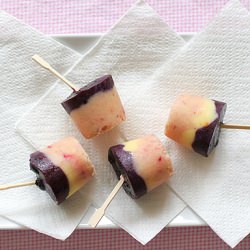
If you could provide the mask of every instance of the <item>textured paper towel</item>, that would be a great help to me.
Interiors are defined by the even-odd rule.
[[[15,132],[15,125],[18,119],[45,93],[55,80],[53,76],[41,70],[39,66],[30,59],[34,53],[38,53],[45,57],[48,61],[53,63],[59,72],[64,72],[69,69],[76,60],[80,58],[80,55],[18,21],[4,12],[0,12],[0,29],[1,33],[0,46],[1,69],[0,82],[1,87],[0,100],[0,125],[1,129],[0,138],[0,163],[1,167],[0,174],[0,184],[8,183],[21,182],[34,179],[36,175],[29,170],[29,154],[35,150]],[[46,193],[34,186],[12,189],[0,192],[0,215],[18,223],[60,239],[64,239],[71,234],[80,221],[85,211],[88,207],[89,203],[85,201],[80,193],[65,203],[61,206],[57,206]],[[46,116],[40,116],[37,121],[46,120]],[[48,125],[53,126],[49,122]],[[48,141],[52,142],[49,138]]]
[[[67,76],[72,81],[86,83],[107,72],[112,74],[122,101],[126,102],[132,92],[140,91],[149,76],[179,49],[185,43],[178,35],[171,31],[155,12],[146,4],[141,1],[134,6],[127,13],[99,42]],[[47,94],[36,107],[22,119],[18,127],[19,132],[29,141],[37,146],[46,145],[51,136],[56,139],[64,135],[72,134],[79,138],[96,167],[97,174],[95,180],[82,190],[91,198],[96,206],[100,206],[118,181],[107,159],[107,151],[110,146],[122,141],[120,127],[106,134],[90,140],[84,140],[77,130],[59,103],[70,94],[70,90],[60,84]],[[144,245],[150,240],[178,214],[182,211],[185,205],[165,184],[137,202],[131,199],[121,189],[105,213],[112,221],[126,230]],[[38,122],[39,116],[46,116],[50,124],[43,120]],[[126,126],[125,122],[122,126]]]
[[[228,106],[224,121],[226,123],[250,124],[249,111],[250,85],[250,16],[247,10],[237,1],[231,1],[222,12],[201,34],[197,34],[189,44],[185,45],[179,54],[172,60],[163,66],[140,93],[131,93],[131,98],[125,105],[127,110],[132,116],[124,130],[125,134],[136,136],[146,133],[152,132],[158,135],[164,141],[176,168],[175,174],[170,181],[171,186],[187,203],[197,214],[201,216],[226,243],[233,247],[250,232],[250,201],[249,197],[250,189],[249,181],[250,177],[250,156],[249,152],[250,144],[250,131],[222,129],[219,144],[208,158],[203,157],[178,145],[164,136],[164,129],[172,103],[178,94],[185,92],[191,93],[226,102]]]

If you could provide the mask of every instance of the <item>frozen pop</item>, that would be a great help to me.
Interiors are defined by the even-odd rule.
[[[38,55],[35,55],[31,58],[43,67],[48,70],[54,74],[68,85],[73,91],[71,95],[64,101],[63,100],[62,105],[66,111],[70,116],[79,130],[85,138],[89,139],[93,137],[97,136],[106,132],[117,126],[126,119],[124,109],[122,104],[118,93],[115,86],[111,75],[105,75],[91,82],[85,86],[79,89],[71,82],[54,69],[51,65]]]
[[[106,132],[117,126],[126,119],[124,110],[119,96],[115,86],[111,75],[105,75],[92,82],[78,90],[73,92],[66,100],[62,102],[62,105],[74,122],[84,137],[88,139],[96,136]]]
[[[96,227],[104,214],[107,207],[122,186],[128,195],[134,199],[140,198],[140,197],[167,181],[173,172],[172,163],[163,146],[157,137],[153,135],[150,135],[110,147],[108,154],[108,159],[112,166],[119,180],[118,182],[101,207],[96,210],[87,223],[92,227]]]
[[[67,137],[52,144],[41,150],[35,152],[30,155],[30,166],[31,170],[35,172],[37,176],[35,184],[42,190],[46,190],[53,200],[58,204],[59,204],[65,200],[77,191],[87,183],[91,179],[94,174],[94,168],[86,153],[78,141],[73,137]]]
[[[154,135],[147,135],[147,136],[120,144],[113,146],[109,149],[108,156],[108,160],[112,165],[115,172],[118,178],[122,175],[124,179],[123,187],[129,196],[136,199],[142,196],[160,185],[168,180],[173,173],[172,163],[165,149],[159,139]]]
[[[226,111],[226,103],[214,100],[212,100],[199,96],[187,94],[182,94],[177,97],[171,109],[167,123],[165,129],[165,135],[180,144],[202,155],[207,157],[216,146],[217,146],[219,138],[221,125]]]

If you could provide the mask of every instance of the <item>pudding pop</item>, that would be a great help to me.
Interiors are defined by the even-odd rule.
[[[168,180],[173,173],[172,163],[165,149],[158,138],[154,135],[149,135],[138,139],[133,140],[120,144],[113,146],[109,149],[108,156],[109,161],[113,167],[119,179],[121,175],[124,177],[124,182],[123,187],[129,196],[135,199],[139,198],[162,184]]]
[[[66,83],[73,91],[69,97],[61,103],[63,107],[70,116],[81,133],[86,139],[89,139],[104,133],[112,129],[117,126],[121,123],[126,120],[125,112],[123,106],[111,75],[105,75],[89,83],[85,86],[79,89],[72,83],[59,73],[53,68],[43,59],[39,55],[35,55],[31,58],[51,72]]]
[[[78,141],[73,137],[67,137],[53,144],[49,145],[43,149],[35,152],[30,155],[30,166],[31,170],[37,174],[36,184],[41,190],[46,190],[51,197],[55,202],[59,204],[68,198],[72,195],[82,187],[93,177],[94,173],[94,168],[88,156]]]
[[[30,168],[37,176],[36,180],[31,182],[4,186],[0,186],[0,190],[36,184],[41,190],[45,190],[58,205],[71,196],[91,180],[95,173],[94,168],[88,156],[78,141],[73,137],[67,137],[56,142],[42,149],[32,153],[30,156]]]
[[[165,149],[159,139],[153,135],[148,135],[143,137],[110,147],[108,154],[108,159],[112,166],[119,180],[118,182],[110,194],[101,207],[97,209],[95,213],[91,217],[88,222],[89,226],[95,227],[103,216],[107,207],[122,186],[128,195],[133,199],[137,199],[156,188],[167,181],[173,173],[172,163]]]
[[[232,129],[250,129],[250,125],[228,124],[223,123],[223,119],[225,114],[227,105],[223,102],[214,100],[199,96],[187,94],[180,94],[173,104],[169,116],[165,129],[165,135],[180,144],[206,157],[207,157],[218,144],[221,128]]]
[[[218,101],[212,100],[199,96],[187,94],[182,94],[177,97],[171,109],[169,116],[168,121],[165,128],[165,135],[180,144],[202,155],[207,157],[216,146],[218,143],[220,132],[220,125],[223,121],[224,116],[226,111],[226,103]]]
[[[66,100],[62,102],[62,105],[67,112],[70,116],[84,137],[88,139],[96,136],[106,132],[117,126],[126,119],[124,110],[119,96],[114,83],[113,79],[111,75],[105,75],[83,87],[79,90],[73,92]]]

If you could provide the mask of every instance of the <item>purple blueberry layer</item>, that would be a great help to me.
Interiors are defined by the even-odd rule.
[[[114,82],[111,75],[105,75],[91,82],[77,91],[74,91],[66,100],[61,103],[64,108],[67,112],[69,115],[72,110],[79,108],[82,104],[86,104],[87,103],[89,98],[97,93],[102,91],[106,91],[113,88],[114,84]]]
[[[39,151],[36,151],[30,155],[30,169],[35,172],[37,176],[36,185],[42,190],[46,190],[53,200],[55,201],[59,204],[64,201],[67,197],[69,193],[69,183],[67,178],[63,171],[62,172],[61,168],[53,164],[53,162],[43,153]]]
[[[194,141],[192,145],[193,150],[198,153],[206,157],[210,154],[213,149],[217,146],[219,140],[220,130],[220,125],[223,121],[224,116],[226,111],[226,103],[221,102],[217,101],[214,100],[215,105],[216,107],[216,111],[218,115],[218,118],[216,119],[207,126],[199,129],[196,132]]]
[[[123,176],[125,181],[124,182],[123,187],[127,194],[133,198],[134,199],[136,199],[147,193],[147,189],[146,185],[144,181],[136,172],[133,163],[133,158],[131,153],[124,150],[123,149],[124,145],[119,144],[111,147],[108,152],[108,159],[112,166],[119,180],[121,175]]]

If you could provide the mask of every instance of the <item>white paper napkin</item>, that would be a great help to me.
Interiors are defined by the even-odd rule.
[[[250,201],[249,197],[250,189],[249,181],[250,177],[250,131],[230,130],[222,129],[219,144],[208,158],[203,157],[176,144],[164,136],[164,129],[172,103],[178,94],[185,92],[191,93],[226,102],[228,106],[224,121],[226,123],[250,124],[249,102],[250,94],[250,16],[247,10],[237,1],[231,1],[217,18],[202,32],[194,37],[190,44],[185,45],[177,56],[163,66],[152,78],[148,85],[139,93],[131,93],[130,98],[125,105],[128,112],[131,117],[124,128],[127,135],[136,137],[142,134],[152,132],[158,135],[165,143],[169,151],[175,167],[175,174],[169,183],[172,187],[198,215],[202,217],[223,240],[232,247],[236,246],[250,231]]]
[[[67,76],[73,83],[81,82],[79,86],[92,80],[106,73],[112,74],[119,93],[124,104],[133,92],[137,92],[144,88],[144,84],[150,75],[183,46],[184,42],[179,36],[169,29],[159,16],[144,2],[140,1],[128,11],[128,12],[99,42]],[[60,102],[66,98],[71,92],[68,88],[58,84],[55,89],[49,92],[33,110],[24,116],[18,126],[18,130],[28,141],[37,146],[46,145],[50,138],[56,139],[64,135],[72,134],[80,140],[96,167],[97,174],[94,181],[82,190],[93,202],[98,207],[102,204],[116,184],[117,179],[107,159],[107,152],[109,147],[122,141],[120,128],[91,140],[84,140],[77,130],[64,110],[60,106]],[[145,244],[167,225],[174,217],[182,211],[185,205],[165,184],[161,187],[137,201],[130,199],[122,189],[108,208],[106,215],[115,223],[126,230],[141,243]],[[38,118],[46,115],[49,125],[44,119],[38,122]],[[127,113],[129,120],[131,114]],[[125,122],[122,126],[127,126]]]
[[[56,67],[58,71],[63,73],[71,67],[81,56],[73,51],[58,43],[52,39],[21,23],[17,20],[4,12],[0,12],[0,29],[1,33],[0,44],[0,59],[1,65],[0,84],[1,88],[0,97],[0,125],[1,129],[0,138],[0,184],[11,183],[17,183],[35,179],[35,174],[29,170],[29,154],[35,150],[15,132],[15,124],[27,109],[30,109],[38,100],[51,86],[55,79],[54,77],[43,70],[35,63],[31,59],[32,55],[36,53],[40,54],[44,57]],[[57,206],[46,193],[40,190],[35,186],[30,186],[2,191],[0,191],[0,215],[18,223],[44,233],[60,239],[64,239],[69,236],[79,223],[85,211],[89,206],[89,202],[86,202],[80,193],[60,206]],[[39,122],[46,119],[46,114],[40,114],[37,121],[40,134]],[[48,120],[47,121],[47,126],[54,126]],[[49,138],[48,134],[48,141],[53,142]]]

